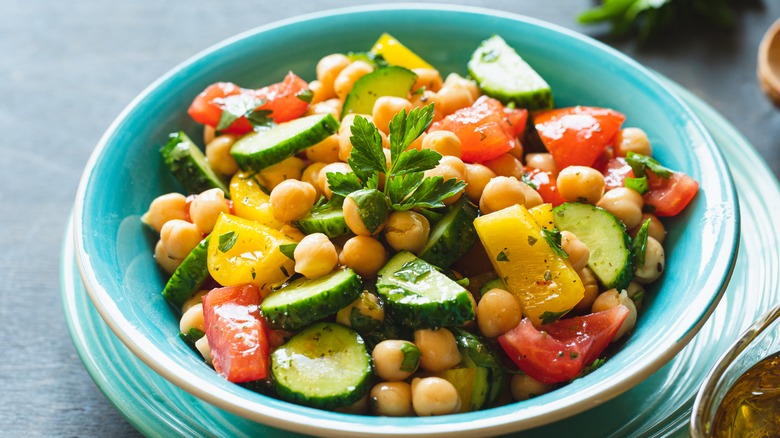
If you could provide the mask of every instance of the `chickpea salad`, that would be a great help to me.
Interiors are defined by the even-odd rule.
[[[656,161],[646,132],[624,124],[626,117],[616,109],[588,106],[556,107],[549,84],[498,35],[476,44],[466,77],[438,70],[393,37],[384,33],[367,52],[329,54],[317,62],[315,79],[308,82],[290,71],[280,82],[256,89],[220,81],[193,98],[187,114],[203,126],[203,149],[184,132],[174,132],[159,152],[182,191],[157,196],[141,219],[158,238],[153,257],[169,278],[161,294],[180,317],[179,336],[221,376],[247,388],[300,405],[349,413],[387,416],[442,415],[480,410],[545,394],[598,368],[640,321],[646,285],[661,279],[665,265],[663,218],[679,214],[699,191],[697,181]]]

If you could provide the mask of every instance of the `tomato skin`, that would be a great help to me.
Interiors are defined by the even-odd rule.
[[[608,160],[601,172],[604,176],[605,184],[605,192],[615,188],[624,187],[626,178],[634,178],[635,176],[632,168],[624,158],[620,157],[616,157]]]
[[[218,374],[232,382],[245,382],[263,379],[267,376],[269,364],[269,348],[266,325],[259,312],[259,305],[261,301],[261,294],[259,288],[252,284],[214,288],[202,298],[206,334],[211,351],[214,367]]]
[[[587,315],[564,319],[541,326],[541,331],[534,327],[528,318],[524,318],[516,327],[498,338],[499,343],[512,361],[524,372],[533,378],[543,383],[549,384],[565,382],[573,379],[581,373],[585,367],[595,361],[612,340],[629,313],[627,306],[619,305],[611,309]]]
[[[686,174],[681,172],[673,172],[669,178],[661,178],[648,169],[647,174],[649,190],[643,197],[646,206],[651,206],[654,208],[653,213],[657,216],[673,216],[678,214],[687,206],[697,193],[699,185],[698,182]]]
[[[624,115],[616,111],[604,108],[581,106],[547,110],[534,113],[533,122],[540,139],[546,148],[553,156],[559,169],[574,165],[592,167],[604,150],[612,143],[622,124],[625,119]]]
[[[557,178],[550,172],[546,172],[538,169],[534,169],[528,174],[528,178],[537,186],[536,190],[541,196],[544,203],[549,203],[553,205],[553,207],[558,206],[567,201],[561,196],[557,186]]]
[[[494,159],[514,148],[516,144],[516,136],[524,131],[527,117],[527,111],[506,109],[498,100],[482,95],[472,106],[461,109],[432,124],[429,131],[446,130],[455,133],[461,141],[462,147],[461,159],[465,162],[472,163],[480,163]]]
[[[242,88],[230,82],[220,82],[210,85],[202,92],[197,95],[188,109],[188,113],[196,122],[214,127],[218,125],[223,111],[228,101],[241,99],[245,101],[258,100],[265,100],[266,102],[255,109],[271,111],[270,117],[277,123],[289,121],[302,116],[308,108],[308,103],[295,95],[308,88],[308,83],[290,71],[282,81],[256,90]],[[252,124],[244,117],[239,117],[228,127],[220,132],[241,135],[253,130]]]

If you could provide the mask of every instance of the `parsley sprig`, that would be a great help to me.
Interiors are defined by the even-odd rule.
[[[385,184],[381,192],[386,198],[392,210],[402,211],[417,209],[432,209],[444,207],[444,200],[465,188],[465,182],[454,179],[445,180],[440,176],[426,177],[424,172],[437,166],[442,157],[438,152],[427,149],[416,150],[408,148],[431,124],[433,116],[433,105],[428,105],[424,107],[412,109],[409,113],[401,111],[390,121],[390,165],[388,166],[383,148],[381,136],[376,126],[360,116],[355,117],[351,130],[351,142],[353,147],[348,162],[353,172],[348,174],[328,173],[326,178],[333,193],[346,197],[354,192],[366,189],[378,191],[380,175],[385,175]]]

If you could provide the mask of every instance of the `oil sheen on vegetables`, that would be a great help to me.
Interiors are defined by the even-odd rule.
[[[714,437],[775,437],[780,436],[780,351],[762,360],[737,379],[735,383],[728,391],[717,411],[713,425]]]

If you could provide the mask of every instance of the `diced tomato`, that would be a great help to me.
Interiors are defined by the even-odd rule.
[[[431,125],[430,131],[445,130],[455,133],[461,141],[462,147],[461,159],[466,162],[472,163],[492,160],[514,148],[516,144],[516,136],[523,132],[527,116],[527,110],[506,110],[499,101],[483,95],[471,106],[461,109],[439,121]]]
[[[541,382],[550,384],[568,381],[578,376],[586,366],[595,361],[611,341],[629,313],[627,306],[619,305],[611,309],[592,314],[564,319],[541,326],[541,331],[534,327],[528,318],[524,318],[516,327],[498,338],[500,344],[509,357],[520,369],[531,377]]]
[[[270,117],[277,123],[288,121],[302,116],[308,108],[308,102],[296,96],[302,91],[308,89],[308,83],[291,72],[281,82],[258,89],[246,89],[229,82],[219,82],[211,85],[195,97],[187,112],[196,122],[215,127],[219,124],[223,111],[229,109],[240,114],[249,110],[258,102],[266,101],[255,109],[271,111]],[[253,125],[243,116],[237,119],[221,132],[237,134],[242,134],[252,131]]]
[[[266,326],[259,312],[261,297],[259,288],[252,284],[226,287],[213,289],[202,298],[206,334],[211,351],[214,367],[218,374],[233,382],[247,382],[265,378],[268,374],[269,358],[269,348]]]
[[[649,190],[644,196],[644,202],[646,206],[652,206],[654,209],[653,213],[657,216],[672,216],[676,215],[682,211],[696,195],[699,186],[698,182],[686,174],[681,172],[675,172],[668,178],[663,178],[656,175],[651,171],[647,169],[647,174]]]
[[[608,191],[620,187],[624,187],[626,178],[634,178],[634,173],[632,168],[623,157],[616,157],[608,160],[605,166],[602,170],[602,174],[604,175],[605,185],[605,190]]]
[[[546,172],[538,169],[534,169],[527,175],[537,188],[536,189],[543,199],[544,203],[549,203],[555,206],[560,205],[567,201],[561,196],[557,186],[557,180],[551,172]]]
[[[546,148],[553,156],[559,169],[573,165],[586,166],[592,166],[600,155],[613,141],[626,117],[622,114],[610,109],[582,106],[541,111],[533,114],[533,122],[536,130],[542,142]]]

